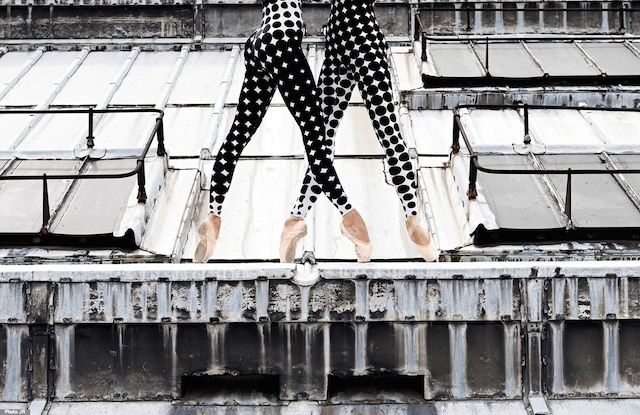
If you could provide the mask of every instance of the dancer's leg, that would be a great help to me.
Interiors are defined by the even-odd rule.
[[[362,218],[349,203],[332,163],[331,150],[326,147],[324,122],[321,111],[319,94],[306,59],[300,48],[290,47],[283,55],[285,59],[281,62],[276,61],[276,65],[281,64],[277,73],[278,87],[286,104],[300,127],[311,172],[321,189],[343,216],[341,227],[342,233],[355,244],[357,258],[360,263],[369,261],[372,247],[366,227]],[[280,246],[280,253],[281,261],[286,262],[292,261],[296,244],[303,229],[298,220],[290,221],[291,228],[286,223]],[[293,226],[299,226],[300,232],[293,236],[290,232]]]
[[[260,125],[275,91],[275,83],[267,73],[258,69],[252,65],[247,65],[247,70],[240,95],[236,112],[231,129],[227,135],[216,157],[211,179],[210,204],[210,212],[219,216],[238,161],[243,150]]]
[[[211,179],[209,214],[197,229],[198,241],[194,255],[194,262],[207,262],[213,252],[218,236],[221,224],[220,216],[225,197],[227,193],[238,161],[243,150],[261,123],[264,115],[273,96],[276,88],[275,83],[267,73],[260,69],[251,58],[249,54],[246,54],[246,72],[236,112],[232,126],[216,157]]]
[[[340,59],[334,48],[327,47],[318,85],[320,91],[321,105],[325,127],[326,141],[330,157],[333,159],[334,153],[336,132],[347,108],[355,83],[352,75],[345,66],[341,64]],[[291,212],[292,216],[304,218],[312,207],[321,191],[311,172],[308,168],[296,203]]]

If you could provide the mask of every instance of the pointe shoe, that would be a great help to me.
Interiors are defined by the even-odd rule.
[[[372,246],[365,223],[359,213],[354,209],[344,215],[340,226],[342,234],[353,242],[355,246],[356,257],[358,262],[369,262],[370,260],[372,250]]]
[[[201,222],[197,230],[198,242],[193,258],[193,262],[204,263],[208,262],[209,258],[212,256],[219,233],[221,222],[221,218],[211,213]]]
[[[297,244],[301,238],[307,234],[307,227],[303,219],[299,217],[291,215],[285,222],[281,237],[279,250],[281,263],[290,263],[294,261]]]
[[[430,234],[425,229],[420,226],[419,219],[417,216],[411,216],[406,219],[406,227],[410,238],[417,248],[420,254],[426,262],[434,262],[439,258],[439,253],[434,241]]]

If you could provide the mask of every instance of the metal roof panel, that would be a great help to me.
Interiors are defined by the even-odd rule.
[[[140,52],[133,64],[127,75],[118,89],[110,103],[112,105],[148,105],[152,106],[156,104],[160,98],[165,85],[174,67],[179,56],[179,52]]]
[[[27,181],[19,180],[15,181],[0,181],[0,212],[4,212],[0,218],[0,233],[39,233],[43,224],[43,197],[42,181],[31,180]],[[17,175],[68,174],[74,174],[82,163],[77,160],[24,160],[15,162],[15,166],[3,175]],[[61,202],[70,184],[70,180],[52,180],[48,182],[49,205],[53,208]]]
[[[640,57],[633,52],[625,43],[617,42],[586,42],[584,41],[579,43],[580,45],[604,72],[608,75],[631,75],[640,73]]]
[[[74,234],[78,235],[93,234],[112,234],[117,229],[136,181],[136,176],[119,179],[80,179],[66,197],[65,203],[60,207],[57,215],[51,226],[51,232],[61,234]],[[136,165],[136,159],[125,159],[121,160],[98,160],[90,163],[87,174],[108,174],[121,173],[133,170]]]
[[[97,105],[107,92],[113,80],[120,70],[130,52],[111,51],[107,52],[92,51],[87,57],[53,101],[51,105],[67,105],[86,106]]]
[[[529,77],[538,77],[543,75],[543,73],[524,47],[522,43],[518,42],[509,42],[507,43],[491,43],[489,46],[489,71],[492,76],[520,78]],[[475,45],[480,56],[486,59],[487,44],[479,42]]]
[[[527,45],[535,57],[541,64],[547,73],[552,76],[570,76],[599,75],[602,73],[588,59],[573,42],[540,42],[536,43],[530,42]]]
[[[35,106],[44,102],[50,97],[51,91],[55,86],[60,77],[68,70],[69,66],[79,55],[78,51],[71,52],[51,51],[43,54],[28,71],[19,80],[0,101],[0,105],[9,106]]]
[[[226,81],[224,77],[230,60],[232,57],[232,52],[228,50],[223,50],[207,51],[203,51],[189,54],[182,70],[169,99],[168,104],[173,105],[183,105],[187,104],[210,105],[215,103],[222,83]],[[233,62],[232,68],[235,72],[237,63]]]
[[[480,77],[486,75],[482,65],[468,43],[434,43],[428,45],[430,53],[433,58],[437,76],[450,77]]]

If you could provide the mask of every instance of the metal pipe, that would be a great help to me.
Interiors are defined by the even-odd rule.
[[[523,105],[524,109],[524,144],[530,144],[531,142],[531,138],[529,132],[529,115],[528,106],[526,103]]]
[[[565,213],[568,218],[570,223],[571,223],[572,219],[572,208],[571,191],[572,185],[571,187],[572,182],[571,177],[572,179],[572,172],[571,168],[567,168],[567,184],[566,188],[565,207]]]
[[[87,147],[90,148],[94,148],[95,142],[94,144],[93,125],[93,109],[94,108],[90,107],[88,113],[88,126]]]
[[[469,187],[467,193],[469,200],[474,200],[477,196],[477,189],[476,187],[478,166],[477,159],[477,155],[473,155],[471,158],[469,177]]]
[[[138,193],[137,197],[139,203],[146,203],[147,197],[145,186],[146,182],[144,164],[144,160],[139,159],[137,162],[138,172]]]
[[[421,61],[425,63],[428,59],[427,52],[427,37],[425,32],[422,32],[421,37],[421,45],[422,49],[421,54]]]
[[[460,144],[459,139],[461,126],[460,128],[460,115],[457,113],[454,114],[453,131],[453,140],[451,148],[452,148],[452,154],[458,154],[460,150]]]
[[[43,213],[42,226],[40,232],[41,235],[46,235],[48,232],[47,226],[51,217],[48,190],[47,176],[46,173],[42,175],[43,185]]]
[[[485,67],[487,74],[488,76],[490,72],[489,69],[489,39],[490,38],[486,37],[486,41],[485,60]]]

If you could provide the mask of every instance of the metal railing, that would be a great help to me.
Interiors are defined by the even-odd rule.
[[[567,175],[567,182],[565,192],[564,212],[571,223],[571,208],[572,176],[590,174],[598,175],[603,174],[613,175],[626,174],[640,174],[640,169],[619,169],[615,166],[613,170],[601,169],[545,169],[537,165],[535,169],[501,169],[485,167],[479,161],[479,154],[474,151],[468,136],[462,125],[460,110],[465,109],[479,109],[496,110],[513,109],[522,111],[524,128],[523,135],[523,144],[527,145],[531,143],[531,138],[529,128],[529,109],[554,110],[583,110],[608,112],[612,111],[621,112],[640,112],[640,110],[631,108],[577,107],[518,104],[506,105],[485,105],[459,104],[453,110],[454,114],[452,150],[452,156],[460,152],[460,139],[461,135],[467,149],[470,160],[469,167],[469,186],[467,193],[468,200],[474,200],[478,196],[477,189],[477,182],[478,172],[490,174],[515,175]]]
[[[87,148],[91,149],[95,147],[94,124],[93,119],[95,114],[118,113],[154,113],[158,114],[153,127],[144,147],[136,160],[136,166],[132,170],[120,173],[78,174],[56,174],[48,175],[44,173],[40,175],[0,175],[0,181],[35,180],[42,180],[43,186],[43,223],[40,233],[44,235],[48,233],[47,226],[51,218],[48,191],[48,180],[57,180],[98,179],[119,179],[137,175],[138,192],[137,197],[139,203],[146,203],[147,195],[145,187],[146,183],[144,161],[152,145],[154,138],[157,138],[157,156],[165,156],[163,120],[164,113],[161,109],[149,108],[133,108],[99,109],[89,108],[87,109],[77,109],[21,110],[0,110],[0,114],[88,114],[88,121]]]

